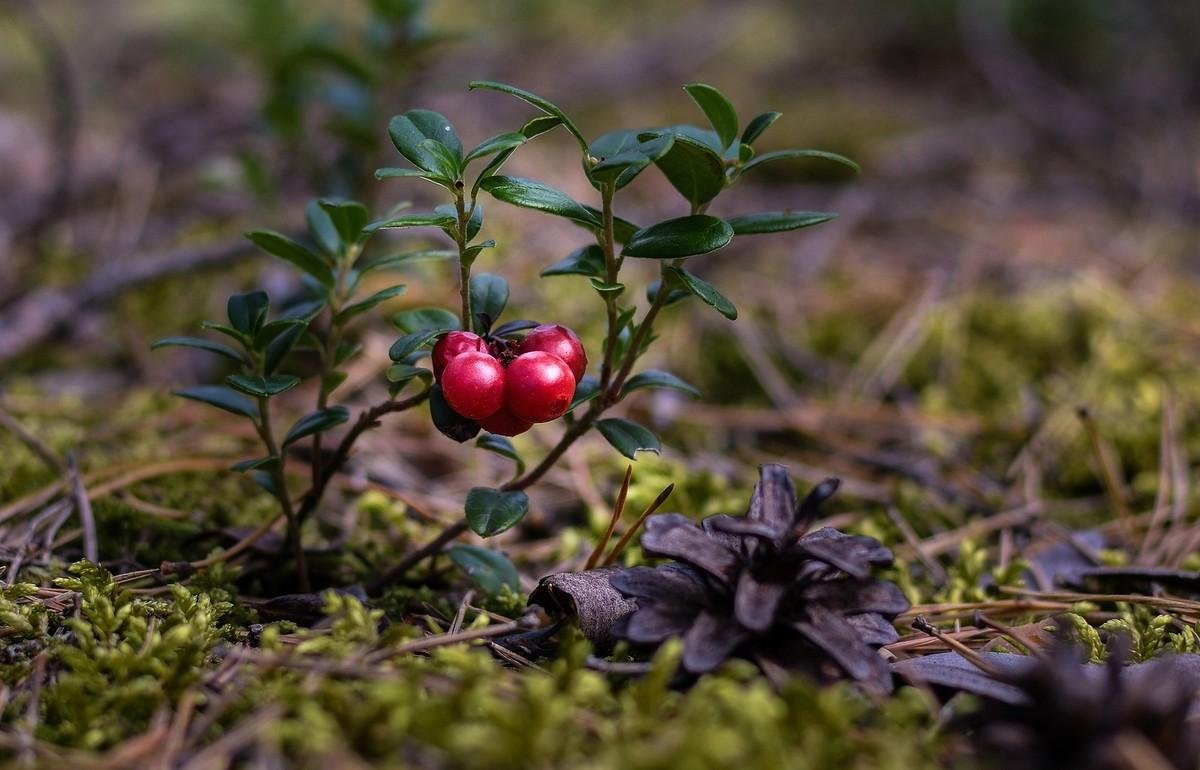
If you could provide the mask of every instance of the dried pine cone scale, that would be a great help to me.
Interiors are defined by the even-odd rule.
[[[612,576],[611,585],[639,607],[615,623],[612,634],[638,644],[656,644],[674,635],[683,638],[683,668],[694,674],[708,672],[736,653],[789,669],[806,670],[824,678],[847,676],[881,692],[891,690],[891,674],[876,649],[898,637],[889,620],[909,606],[897,586],[871,577],[872,569],[892,563],[892,553],[876,540],[827,528],[808,533],[822,503],[838,489],[837,480],[825,480],[800,503],[786,470],[777,465],[764,466],[745,517],[713,516],[698,524],[679,514],[661,514],[648,519],[641,543],[645,552],[675,560],[657,568],[639,567]]]

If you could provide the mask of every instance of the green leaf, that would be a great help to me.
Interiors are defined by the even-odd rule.
[[[506,132],[486,139],[468,153],[464,159],[464,164],[469,163],[473,160],[506,150],[514,149],[528,141],[528,137],[522,132]]]
[[[669,132],[626,130],[618,130],[604,134],[589,146],[589,155],[600,162],[589,168],[585,162],[585,171],[598,190],[601,183],[615,183],[616,189],[620,189],[629,183],[648,165],[664,155],[671,148],[675,136]]]
[[[386,376],[389,382],[399,385],[405,384],[417,377],[428,384],[432,381],[432,373],[430,370],[405,363],[397,363],[391,365],[386,371]]]
[[[500,594],[505,587],[515,592],[520,590],[519,575],[514,565],[500,552],[476,546],[466,545],[455,545],[446,551],[450,560],[484,591],[490,595]]]
[[[232,338],[244,346],[249,347],[252,343],[252,339],[249,335],[238,330],[229,325],[208,321],[201,321],[200,325],[202,329],[216,331]]]
[[[617,242],[623,244],[627,242],[632,236],[636,232],[641,229],[639,226],[620,217],[614,217],[614,237]],[[588,213],[594,221],[598,223],[602,221],[602,215],[599,210],[587,205],[582,206]],[[576,223],[594,230],[598,225],[589,222],[578,222]]]
[[[462,258],[469,263],[473,262],[478,255],[482,250],[496,247],[496,241],[489,239],[478,244],[471,246],[463,251]]]
[[[238,362],[245,361],[240,353],[227,345],[201,338],[177,336],[164,338],[156,341],[150,346],[151,350],[172,346],[193,348],[216,354]]]
[[[618,283],[609,283],[597,277],[593,277],[589,279],[591,285],[596,291],[602,295],[610,294],[617,295],[623,292],[625,288],[624,284]]]
[[[327,262],[300,244],[280,233],[268,230],[252,230],[245,235],[261,249],[292,264],[315,279],[326,288],[332,288],[334,284],[334,275]]]
[[[514,205],[538,210],[573,220],[591,227],[600,227],[600,221],[582,205],[560,191],[536,181],[517,177],[494,176],[485,180],[481,185],[482,189],[498,199]]]
[[[476,447],[498,454],[514,461],[516,465],[516,476],[522,475],[525,470],[525,463],[516,450],[513,444],[508,438],[490,433],[487,433],[478,437],[475,443]]]
[[[421,142],[420,147],[427,152],[431,161],[434,165],[434,173],[441,180],[457,181],[461,175],[461,160],[454,155],[446,146],[432,139],[428,139]]]
[[[233,330],[242,335],[251,336],[255,334],[262,325],[266,317],[269,306],[269,298],[265,291],[254,291],[242,294],[236,294],[229,297],[227,304],[227,314]],[[219,329],[219,325],[211,325],[205,328]]]
[[[657,370],[645,370],[634,375],[627,380],[620,391],[622,396],[638,389],[648,388],[661,389],[670,389],[682,392],[695,397],[700,397],[700,391],[673,374]]]
[[[596,427],[609,443],[623,455],[636,461],[636,453],[643,451],[661,453],[661,445],[657,437],[650,431],[644,427],[628,420],[617,418],[608,418],[597,421]]]
[[[378,180],[393,178],[418,178],[436,183],[440,186],[444,186],[447,181],[435,174],[421,170],[399,167],[382,167],[375,170],[375,178]]]
[[[415,352],[427,343],[440,335],[443,330],[433,329],[422,329],[406,335],[396,340],[389,349],[389,358],[394,361],[402,361]]]
[[[735,111],[729,100],[718,90],[712,86],[704,84],[691,84],[684,86],[684,90],[689,94],[705,114],[720,140],[722,149],[731,145],[737,136],[738,128],[738,119]]]
[[[499,318],[507,303],[509,296],[509,287],[507,282],[503,277],[488,273],[481,273],[470,277],[469,289],[472,313],[476,315],[483,313],[493,322]],[[475,319],[477,325],[479,319]]]
[[[580,405],[593,399],[600,394],[599,379],[592,375],[585,375],[577,384],[569,409],[572,410]]]
[[[252,348],[257,351],[262,350],[271,342],[280,335],[297,326],[305,329],[310,321],[306,318],[289,318],[287,319],[277,319],[264,324],[255,335]]]
[[[496,155],[479,174],[472,186],[471,195],[472,199],[476,198],[480,186],[484,180],[496,174],[510,156],[514,153],[516,148],[509,148],[500,151]],[[520,132],[527,140],[531,139],[563,123],[559,118],[548,115],[534,117],[524,125]]]
[[[623,250],[624,256],[663,259],[679,258],[712,252],[726,246],[733,237],[733,228],[723,220],[709,215],[693,215],[664,221],[643,229],[633,234]]]
[[[656,161],[656,165],[675,189],[694,206],[700,206],[713,200],[725,187],[726,181],[723,159],[710,145],[700,140],[692,133],[685,133],[682,127],[675,127],[675,140],[670,150]]]
[[[475,201],[471,209],[467,224],[466,231],[467,241],[473,240],[478,234],[482,226],[484,213],[482,204],[477,201]]]
[[[439,172],[439,160],[432,155],[427,145],[421,144],[427,140],[432,140],[446,149],[453,160],[455,168],[461,164],[463,151],[462,143],[451,124],[444,116],[430,110],[414,109],[392,118],[389,124],[389,136],[399,152],[407,159],[419,168],[434,173]]]
[[[370,233],[381,229],[395,229],[432,226],[441,228],[452,227],[455,223],[455,218],[434,212],[435,213],[415,213],[387,219],[378,220],[367,225],[364,229]]]
[[[328,430],[333,427],[346,422],[349,418],[349,410],[343,406],[333,406],[310,413],[301,418],[293,425],[284,438],[282,446],[286,446],[308,436]]]
[[[581,275],[593,277],[603,276],[605,272],[604,258],[602,249],[597,244],[590,244],[574,250],[567,257],[542,271],[540,275],[544,277],[566,275]]]
[[[356,243],[371,217],[368,210],[363,204],[352,201],[336,201],[329,199],[321,199],[318,204],[326,212],[335,228],[342,243],[347,245]]]
[[[398,313],[393,319],[393,324],[406,334],[410,334],[420,331],[449,331],[461,329],[460,321],[457,315],[445,309],[429,307],[408,310]]]
[[[828,160],[847,166],[857,172],[861,172],[861,167],[854,161],[842,155],[826,151],[806,149],[793,149],[769,152],[759,155],[744,164],[741,171],[745,172],[769,162],[787,159],[815,158]]]
[[[263,369],[265,374],[272,375],[293,347],[306,331],[308,325],[298,323],[290,326],[273,338],[267,346],[264,355],[264,362]]]
[[[837,215],[833,213],[776,211],[737,216],[726,219],[736,235],[761,234],[788,231],[817,225],[834,219]]]
[[[672,267],[667,267],[665,272],[674,284],[681,286],[731,320],[736,320],[738,313],[737,308],[712,285],[689,272],[680,268]]]
[[[757,116],[748,123],[741,137],[741,143],[748,145],[752,145],[754,141],[782,115],[782,113],[773,111],[768,111]]]
[[[560,108],[542,97],[511,85],[492,81],[472,81],[469,85],[469,90],[483,89],[499,91],[516,97],[536,107],[551,116],[559,120],[562,124],[576,139],[582,150],[586,153],[588,149],[588,144],[579,130]]]
[[[306,218],[309,234],[327,255],[335,258],[341,254],[343,243],[339,236],[337,228],[327,212],[320,204],[319,200],[313,199],[306,205]]]
[[[251,459],[240,461],[230,466],[230,470],[241,473],[253,470],[266,469],[273,469],[277,467],[280,461],[278,456],[271,455],[264,457]]]
[[[354,317],[371,309],[382,302],[400,295],[405,291],[406,285],[396,285],[376,292],[363,300],[344,307],[335,317],[336,323],[344,323]]]
[[[257,405],[239,394],[225,387],[217,385],[203,385],[191,388],[173,391],[174,395],[208,404],[240,416],[257,419],[259,414]]]
[[[486,487],[476,487],[471,489],[467,495],[465,509],[467,521],[472,530],[482,537],[490,537],[505,531],[517,524],[527,514],[529,503],[528,497],[524,492],[516,491],[507,492]]]
[[[237,390],[252,396],[268,398],[290,390],[300,383],[300,378],[290,375],[271,375],[266,377],[253,375],[236,374],[225,377],[226,383]]]
[[[338,387],[345,382],[348,377],[348,373],[344,371],[332,371],[323,378],[321,384],[321,392],[328,396]]]
[[[668,294],[664,303],[664,307],[672,305],[693,295],[686,289],[676,287],[668,288]],[[652,303],[656,301],[658,292],[661,289],[662,283],[659,279],[648,284],[646,291],[646,295],[647,301]]]

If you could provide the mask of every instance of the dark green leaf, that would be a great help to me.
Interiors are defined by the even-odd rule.
[[[428,155],[430,161],[434,167],[432,171],[438,180],[457,181],[461,175],[461,162],[449,149],[439,142],[432,139],[428,139],[421,142],[420,146]]]
[[[333,371],[326,375],[321,382],[321,392],[327,395],[331,393],[338,387],[345,382],[348,377],[348,373],[344,371]]]
[[[335,258],[340,255],[342,248],[342,241],[339,236],[337,228],[328,214],[319,201],[314,199],[306,205],[306,218],[309,234],[313,239],[329,257]]]
[[[476,546],[466,545],[455,545],[446,552],[452,562],[483,590],[490,595],[499,594],[506,587],[512,591],[520,591],[519,575],[514,565],[500,552]]]
[[[389,349],[389,356],[391,360],[399,362],[405,359],[424,345],[441,334],[441,330],[433,329],[423,329],[406,335],[395,341]]]
[[[509,439],[502,436],[487,433],[478,437],[475,443],[476,447],[498,454],[514,461],[516,465],[516,475],[521,476],[525,470],[525,463]]]
[[[264,356],[264,374],[272,375],[296,343],[303,335],[307,328],[307,324],[293,324],[272,339],[267,346]]]
[[[661,453],[661,445],[657,437],[650,431],[644,427],[628,420],[617,418],[607,418],[597,421],[596,427],[609,443],[623,455],[631,459],[636,459],[636,453],[642,451]]]
[[[463,148],[460,140],[449,121],[443,116],[433,111],[416,109],[392,118],[389,124],[389,135],[397,149],[403,156],[419,168],[435,173],[439,171],[439,160],[433,157],[424,141],[431,140],[444,147],[455,161],[455,166],[461,164]]]
[[[477,201],[473,204],[467,224],[466,233],[467,241],[471,241],[478,235],[483,223],[484,212],[482,204]]]
[[[456,314],[441,308],[420,308],[404,311],[397,314],[393,319],[393,323],[404,332],[410,334],[418,331],[433,330],[457,330],[461,328],[459,319]]]
[[[665,154],[671,148],[675,136],[670,132],[619,130],[602,135],[589,147],[589,155],[598,161],[596,165],[589,167],[585,164],[585,171],[597,188],[603,183],[615,183],[616,189],[620,189],[632,181],[645,167]]]
[[[736,319],[738,314],[737,308],[713,286],[695,275],[680,268],[670,267],[665,269],[674,285],[681,286],[714,308],[723,315],[731,320]]]
[[[845,165],[857,172],[861,171],[860,166],[852,160],[839,154],[818,150],[802,149],[776,151],[764,153],[753,158],[742,167],[743,172],[749,171],[754,168],[772,161],[788,159],[813,158],[824,159]]]
[[[498,199],[518,206],[535,209],[576,221],[591,227],[598,227],[600,223],[585,207],[557,189],[532,180],[515,177],[494,176],[485,180],[481,185],[483,189]]]
[[[671,259],[712,252],[727,245],[733,236],[733,228],[723,220],[709,215],[692,215],[662,222],[643,229],[633,234],[623,251],[625,256],[664,259]]]
[[[686,133],[677,126],[675,140],[670,150],[656,161],[657,166],[676,190],[695,207],[711,202],[724,188],[726,183],[724,164],[719,153],[706,143],[698,139],[691,133]]]
[[[264,324],[254,336],[253,348],[257,351],[262,350],[277,337],[295,327],[306,328],[310,319],[302,318],[295,319],[278,319]]]
[[[201,328],[203,329],[216,331],[230,337],[248,348],[252,343],[251,336],[228,325],[209,321],[201,321]]]
[[[409,382],[415,378],[418,378],[427,383],[432,382],[432,373],[430,370],[405,363],[397,363],[390,366],[386,372],[386,376],[390,383],[404,384]]]
[[[343,406],[333,406],[310,413],[299,419],[290,429],[283,440],[284,447],[305,437],[328,430],[335,426],[346,422],[349,418],[349,410]]]
[[[542,271],[540,276],[544,277],[566,275],[582,275],[594,277],[599,277],[605,275],[605,268],[603,252],[599,246],[594,243],[577,249],[569,254],[566,258]]]
[[[622,283],[608,283],[599,278],[593,277],[588,280],[593,288],[602,295],[611,294],[618,295],[624,291],[625,287]]]
[[[394,178],[419,178],[439,185],[445,187],[448,180],[444,180],[439,176],[435,174],[421,170],[398,167],[382,167],[375,170],[375,178],[379,180]]]
[[[352,201],[336,201],[328,199],[323,199],[318,203],[328,215],[342,243],[347,245],[356,243],[364,228],[368,223],[370,216],[368,210],[363,204]]]
[[[673,287],[668,289],[668,294],[664,303],[664,307],[672,305],[682,300],[692,296],[691,292],[682,288]],[[656,280],[647,285],[646,294],[647,301],[652,303],[656,301],[657,295],[662,285],[662,281]]]
[[[507,530],[518,523],[527,514],[529,503],[528,497],[524,492],[516,491],[507,492],[486,487],[475,487],[470,490],[466,499],[465,509],[467,521],[473,531],[482,537],[490,537]]]
[[[240,416],[257,419],[258,415],[257,405],[236,392],[222,386],[214,385],[203,385],[190,388],[173,391],[174,395],[208,404]]]
[[[817,225],[834,219],[837,215],[832,213],[776,211],[759,213],[732,217],[726,220],[733,229],[735,235],[741,235],[771,233],[793,230]]]
[[[461,258],[470,263],[474,260],[482,250],[496,247],[496,241],[489,239],[478,244],[471,246],[464,250]]]
[[[300,378],[290,375],[272,375],[264,377],[253,375],[236,374],[227,376],[225,380],[228,385],[246,394],[258,397],[271,397],[290,390],[300,383]]]
[[[300,244],[277,232],[268,230],[253,230],[246,234],[249,239],[263,250],[292,264],[315,279],[326,288],[332,288],[334,284],[334,275],[326,261]]]
[[[738,118],[732,105],[724,95],[714,87],[704,84],[691,84],[684,86],[684,89],[703,111],[720,139],[722,149],[729,146],[737,138],[738,126]]]
[[[496,337],[507,337],[515,334],[519,332],[534,328],[540,324],[536,321],[530,320],[514,320],[505,323],[492,330],[491,334]]]
[[[457,442],[462,443],[476,436],[480,430],[480,426],[478,422],[464,417],[453,410],[446,401],[440,385],[434,385],[430,392],[429,402],[432,421],[439,432]]]
[[[501,315],[507,303],[509,296],[509,287],[507,282],[503,277],[488,273],[481,273],[471,277],[469,287],[471,306],[473,314],[485,313],[493,322]]]
[[[615,240],[619,243],[624,244],[640,229],[639,226],[620,217],[614,217],[614,234]],[[596,222],[601,222],[602,216],[600,211],[588,205],[582,206]],[[597,226],[589,222],[576,222],[591,229]]]
[[[242,355],[237,351],[227,345],[201,338],[185,337],[169,337],[158,340],[151,345],[151,350],[173,346],[193,348],[216,354],[239,362],[243,361]]]
[[[509,132],[496,135],[485,140],[469,152],[464,159],[464,163],[499,152],[516,148],[528,141],[528,137],[524,133],[518,132]]]
[[[782,113],[773,111],[769,111],[758,115],[748,123],[741,137],[741,143],[748,145],[752,145],[756,139],[780,117]]]
[[[367,225],[365,229],[370,232],[382,229],[394,229],[431,226],[441,228],[452,227],[455,223],[454,217],[436,213],[415,213],[376,221]]]
[[[644,388],[667,389],[673,389],[697,397],[701,395],[699,390],[684,381],[675,375],[667,372],[656,370],[645,370],[634,375],[627,380],[621,390],[622,397],[635,390]]]
[[[343,323],[356,316],[371,309],[382,302],[400,295],[407,289],[404,285],[397,285],[379,291],[360,301],[343,308],[335,317],[336,322]]]
[[[469,85],[469,90],[485,89],[503,92],[523,100],[555,118],[575,137],[582,150],[586,153],[589,145],[579,130],[560,108],[547,100],[537,95],[510,85],[491,81],[472,81]]]
[[[600,391],[598,378],[592,375],[585,375],[577,384],[569,409],[572,410],[580,405],[589,401],[596,397]]]
[[[256,469],[272,470],[278,466],[280,458],[273,455],[264,457],[245,460],[237,462],[230,467],[230,470],[241,473]]]
[[[232,328],[242,335],[252,336],[258,331],[266,317],[269,305],[268,295],[263,291],[255,291],[230,296],[227,303],[227,313]],[[219,328],[216,324],[206,328]]]

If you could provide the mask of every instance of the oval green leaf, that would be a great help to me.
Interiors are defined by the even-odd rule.
[[[639,389],[649,388],[660,389],[670,389],[685,393],[694,397],[700,397],[700,391],[675,375],[668,372],[657,370],[645,370],[634,375],[627,380],[621,390],[622,396]]]
[[[292,375],[274,375],[264,376],[237,374],[228,376],[224,379],[228,385],[237,390],[256,397],[268,398],[290,390],[300,383],[300,379]]]
[[[720,139],[722,149],[729,146],[737,136],[738,128],[738,119],[735,111],[728,98],[713,86],[698,83],[685,85],[684,89],[702,110]]]
[[[259,414],[257,405],[240,394],[222,386],[216,385],[204,385],[173,391],[174,395],[207,404],[237,415],[257,420]]]
[[[740,142],[747,145],[752,145],[754,141],[783,114],[775,111],[768,111],[757,116],[749,122],[742,134]]]
[[[542,271],[540,275],[544,277],[567,275],[582,275],[592,277],[602,277],[605,272],[604,258],[602,249],[597,244],[589,244],[570,253],[567,257]]]
[[[216,354],[241,363],[243,359],[239,352],[224,344],[200,338],[178,336],[164,338],[156,341],[150,346],[151,350],[173,346],[197,349]]]
[[[742,167],[743,172],[748,171],[763,164],[779,160],[792,159],[814,158],[827,160],[847,166],[857,172],[861,172],[861,167],[854,161],[839,154],[825,151],[808,149],[792,149],[764,153],[753,158]]]
[[[527,514],[529,503],[528,497],[523,491],[503,491],[486,487],[474,487],[467,495],[465,509],[467,521],[472,530],[482,537],[490,537],[509,529],[518,523]]]
[[[714,308],[728,319],[735,320],[738,314],[736,307],[713,286],[699,277],[680,268],[669,267],[664,270],[672,285],[680,286]]]
[[[509,287],[507,281],[501,276],[488,273],[481,273],[470,277],[469,289],[472,313],[476,316],[485,313],[492,323],[499,318],[507,303],[509,296]],[[479,324],[478,317],[474,321]]]
[[[591,227],[600,227],[600,221],[585,207],[562,192],[545,184],[524,178],[503,176],[493,176],[483,181],[481,187],[495,198],[522,207],[529,208],[564,217]]]
[[[726,220],[733,229],[734,235],[763,234],[794,230],[817,225],[835,219],[837,214],[824,212],[804,212],[777,211],[751,214],[732,217]]]
[[[458,316],[450,311],[442,308],[420,308],[400,312],[393,319],[393,324],[406,333],[411,334],[415,332],[432,330],[436,331],[457,330],[461,328]]]
[[[619,418],[607,418],[597,421],[596,427],[609,443],[623,455],[632,460],[636,460],[636,452],[645,452],[661,453],[661,444],[658,439],[651,431],[640,425],[631,421]]]
[[[485,592],[490,595],[497,595],[506,587],[513,591],[518,591],[520,586],[518,573],[514,565],[502,554],[497,551],[470,545],[456,545],[447,550],[447,554],[451,561]]]
[[[723,220],[709,215],[693,215],[664,221],[640,230],[633,235],[625,246],[623,252],[624,256],[661,259],[669,259],[685,257],[712,252],[726,246],[733,237],[733,228]]]
[[[349,410],[343,406],[335,406],[312,412],[299,419],[289,430],[283,441],[284,447],[301,439],[314,434],[319,433],[346,422],[349,418]]]
[[[292,264],[315,279],[325,288],[332,288],[334,284],[334,275],[326,261],[302,245],[282,234],[271,230],[252,230],[245,235],[261,249]]]

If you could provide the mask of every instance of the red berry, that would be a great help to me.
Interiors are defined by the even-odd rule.
[[[491,433],[503,436],[514,436],[524,433],[532,427],[532,423],[516,416],[506,407],[502,407],[498,412],[480,421],[481,428]]]
[[[534,351],[520,355],[510,363],[505,373],[505,405],[516,417],[533,422],[545,422],[556,419],[566,412],[573,397],[576,383],[572,371],[562,359],[542,351]]]
[[[577,383],[586,372],[587,360],[585,350],[576,334],[564,326],[553,324],[545,324],[536,327],[524,338],[518,349],[518,353],[542,351],[558,357],[568,365]]]
[[[470,419],[479,420],[495,414],[504,405],[506,373],[498,360],[484,352],[465,352],[451,359],[443,371],[442,384],[443,395],[455,412]]]
[[[438,339],[432,351],[432,364],[435,377],[440,380],[443,372],[450,360],[465,352],[486,352],[487,348],[482,338],[472,332],[458,331],[451,331]]]

